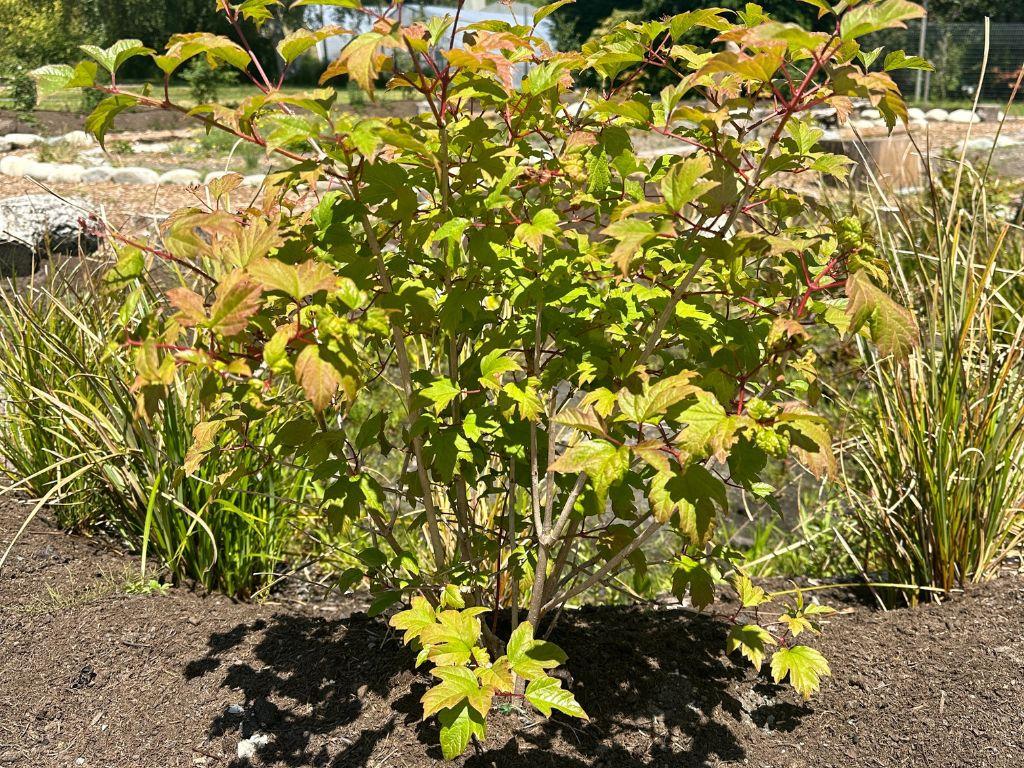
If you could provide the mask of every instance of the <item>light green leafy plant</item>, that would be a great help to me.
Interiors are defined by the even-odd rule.
[[[802,174],[845,175],[848,160],[821,151],[810,109],[832,105],[844,119],[856,98],[870,99],[893,127],[907,112],[890,74],[869,69],[878,52],[861,51],[857,38],[922,15],[919,7],[904,0],[817,5],[828,31],[814,32],[774,21],[754,4],[737,13],[709,7],[653,22],[619,25],[578,51],[554,52],[535,28],[559,3],[539,8],[530,23],[461,21],[461,4],[447,17],[403,25],[399,4],[383,9],[345,2],[368,22],[324,73],[323,83],[344,74],[374,97],[378,81],[418,92],[428,110],[411,118],[379,118],[333,112],[334,90],[285,95],[245,44],[208,34],[177,35],[162,55],[126,40],[75,66],[47,67],[37,72],[41,87],[90,87],[99,66],[113,78],[87,125],[101,141],[118,113],[136,107],[176,110],[262,148],[287,167],[269,177],[261,204],[236,204],[237,176],[210,185],[211,207],[178,211],[151,250],[196,272],[200,287],[169,292],[167,308],[136,329],[138,388],[143,404],[156,402],[182,376],[203,381],[206,411],[192,451],[198,464],[245,440],[243,426],[269,417],[281,406],[264,393],[280,379],[298,384],[309,403],[274,456],[316,467],[326,517],[366,521],[377,537],[349,579],[368,578],[379,614],[407,595],[419,595],[413,615],[467,627],[457,665],[438,664],[449,755],[482,731],[488,690],[508,686],[493,666],[507,658],[514,688],[543,712],[576,708],[544,675],[516,671],[516,648],[555,611],[626,570],[644,571],[647,545],[657,536],[673,542],[678,596],[703,609],[735,566],[731,552],[708,544],[729,484],[770,497],[760,475],[770,456],[794,454],[818,474],[834,470],[828,424],[812,410],[819,390],[805,326],[818,322],[874,337],[885,353],[904,354],[915,338],[910,315],[884,294],[885,268],[852,229],[799,191]],[[237,109],[207,104],[195,110],[117,84],[116,69],[128,58],[151,56],[167,78],[196,55],[246,73],[256,87]],[[775,633],[776,673],[807,693],[826,670],[819,658]],[[400,435],[373,418],[353,425],[344,415],[354,402],[381,388],[397,393],[403,406]],[[282,71],[321,39],[345,32],[331,28],[295,31],[278,46]],[[478,637],[488,655],[474,654],[478,613],[510,609],[513,634],[503,639],[481,621]],[[635,90],[636,79],[647,68],[660,68],[675,81],[654,96]],[[275,0],[224,5],[229,20],[260,19]],[[401,531],[418,532],[428,544],[423,558],[402,546]],[[684,42],[693,28],[718,34],[709,51]],[[457,613],[443,603],[446,585],[455,585],[470,607]],[[417,640],[447,661],[438,628]],[[640,137],[665,142],[654,158],[635,147]],[[380,471],[392,451],[403,457],[397,475]],[[598,78],[599,88],[574,92],[579,76]],[[755,604],[736,623],[761,626]],[[462,700],[450,691],[456,679],[467,686]]]

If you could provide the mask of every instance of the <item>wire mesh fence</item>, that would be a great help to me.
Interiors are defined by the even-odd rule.
[[[921,55],[935,67],[935,72],[899,70],[892,73],[904,93],[921,103],[954,102],[973,98],[977,90],[985,56],[985,23],[945,22],[926,19],[909,23],[906,30],[893,30],[875,35],[871,46],[885,46],[886,50],[901,49],[910,54]],[[989,101],[1005,101],[1009,96],[1024,62],[1024,23],[992,23],[989,29],[989,49],[981,89],[981,99]]]

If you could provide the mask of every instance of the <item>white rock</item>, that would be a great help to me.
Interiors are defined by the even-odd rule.
[[[49,167],[48,163],[41,163],[31,158],[22,158],[23,161],[20,167],[20,173],[16,172],[12,175],[24,177],[30,177],[39,180],[45,180]]]
[[[132,151],[136,153],[145,154],[154,154],[165,153],[170,150],[170,144],[165,142],[137,142],[132,145]]]
[[[202,183],[202,178],[199,172],[185,168],[181,168],[168,171],[159,176],[159,184],[164,185],[196,185]]]
[[[927,128],[929,124],[927,120],[923,119],[911,119],[907,122],[909,126],[915,128]]]
[[[230,715],[240,715],[244,714],[244,709],[241,705],[237,704],[231,704],[226,707],[226,713]]]
[[[3,140],[12,147],[17,148],[26,148],[43,142],[44,138],[36,134],[12,133],[3,137]]]
[[[952,123],[966,124],[982,122],[980,116],[970,110],[962,109],[958,109],[949,113],[947,120]]]
[[[237,758],[241,760],[249,760],[255,757],[257,749],[255,744],[254,744],[248,739],[239,740],[237,747]]]
[[[24,169],[29,162],[32,162],[30,158],[14,155],[6,155],[0,159],[0,174],[17,178],[24,176]]]
[[[68,183],[80,183],[86,170],[83,166],[75,164],[49,163],[37,163],[28,170],[26,174],[41,181]]]
[[[96,143],[93,137],[84,131],[76,130],[63,135],[61,139],[66,143],[73,146],[84,147],[93,147]]]
[[[0,201],[0,273],[25,276],[35,271],[41,261],[53,254],[89,253],[95,251],[98,244],[86,203],[80,200],[65,201],[48,194],[39,194],[8,198]]]
[[[949,116],[949,112],[940,108],[929,109],[925,114],[925,118],[930,122],[944,122],[948,120]]]
[[[859,117],[864,120],[868,120],[873,121],[877,120],[881,118],[881,112],[878,110],[873,108],[861,110]]]
[[[247,175],[243,178],[243,185],[250,186],[254,186],[258,187],[264,184],[266,177],[264,174],[253,174]]]
[[[926,119],[926,115],[925,111],[919,108],[915,107],[911,107],[907,109],[908,115],[908,119],[911,121],[920,121]]]
[[[966,142],[967,149],[974,150],[988,151],[994,148],[1001,148],[1018,146],[1021,142],[1011,137],[1002,135],[995,139],[988,137],[979,137]]]
[[[82,181],[88,183],[101,183],[110,181],[116,169],[108,165],[102,165],[97,167],[87,169],[82,176]]]
[[[123,167],[119,168],[115,168],[111,176],[111,181],[120,184],[158,184],[160,181],[160,174],[151,169],[142,167]]]
[[[268,745],[271,737],[255,731],[249,738],[240,740],[237,746],[237,758],[244,760],[249,760],[255,757],[256,753],[259,748]]]
[[[868,120],[860,118],[854,118],[849,123],[852,127],[859,130],[870,129],[876,127],[876,122],[873,120]]]

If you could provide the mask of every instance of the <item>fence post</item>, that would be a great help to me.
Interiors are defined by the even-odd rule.
[[[925,0],[924,5],[925,14],[921,19],[918,46],[918,54],[921,58],[925,58],[926,42],[928,18],[928,2]],[[916,102],[920,102],[922,95],[922,86],[924,74],[922,70],[918,69],[916,73],[915,82],[914,97]]]

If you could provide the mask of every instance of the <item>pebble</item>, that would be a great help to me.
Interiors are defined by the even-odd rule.
[[[240,715],[244,714],[244,709],[241,705],[237,704],[231,704],[226,707],[226,713],[230,715]]]

